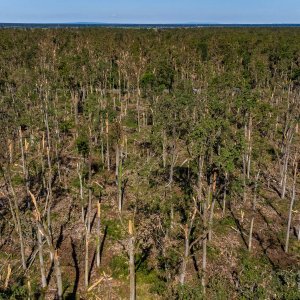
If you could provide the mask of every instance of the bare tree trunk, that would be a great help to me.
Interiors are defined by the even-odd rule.
[[[282,170],[281,187],[282,187],[281,198],[283,199],[285,198],[286,190],[287,179],[288,165],[290,154],[290,147],[293,139],[294,131],[293,132],[294,129],[292,127],[286,130],[285,147],[283,147],[283,151],[284,151],[283,155],[284,155]]]
[[[140,108],[139,99],[139,95],[138,95],[136,103],[137,117],[138,128],[138,132],[142,131],[141,130],[140,119]]]
[[[101,231],[101,204],[99,201],[97,204],[97,214],[98,218],[97,227],[97,241],[96,258],[96,263],[98,268],[100,268],[101,260],[101,252],[100,254],[101,248],[100,250],[101,245],[100,241]]]
[[[21,257],[23,271],[27,269],[25,255],[25,251],[23,234],[20,217],[20,212],[17,199],[16,196],[15,191],[11,182],[10,173],[7,178],[6,178],[8,186],[9,186],[13,197],[12,196],[14,203],[14,212],[13,217],[15,217],[15,222],[16,228],[15,228],[19,236],[19,241],[20,245]]]
[[[290,232],[292,217],[293,208],[295,200],[296,192],[296,186],[297,176],[298,164],[296,161],[294,169],[294,177],[292,190],[292,194],[289,211],[288,221],[286,239],[285,248],[285,252],[288,253],[289,244]]]
[[[54,256],[54,261],[56,276],[58,292],[58,299],[61,300],[63,299],[63,293],[62,278],[60,262],[58,256],[57,251],[55,251]]]
[[[172,186],[174,174],[174,168],[176,163],[177,157],[177,155],[176,142],[174,142],[172,148],[172,153],[170,169],[169,174],[169,181],[168,185],[171,186]]]
[[[181,268],[181,272],[179,280],[181,285],[184,285],[185,281],[187,265],[189,254],[190,249],[189,236],[189,231],[188,224],[187,223],[184,229],[185,240],[184,238],[185,244],[184,251],[184,255]]]
[[[213,197],[211,205],[210,216],[209,218],[208,239],[210,242],[212,239],[212,232],[213,220],[214,210],[215,204],[216,200],[215,202],[215,197]]]
[[[251,137],[252,129],[252,117],[250,114],[249,119],[248,130],[247,134],[248,142],[247,148],[248,146],[247,157],[247,178],[250,179],[251,163],[252,145]]]
[[[256,175],[255,180],[254,194],[253,203],[253,210],[256,210],[257,194],[258,181],[259,179],[260,173],[260,169]]]
[[[229,173],[225,172],[225,182],[224,187],[223,202],[223,208],[222,212],[223,216],[224,217],[226,213],[226,204],[227,190],[228,178],[228,174]]]
[[[202,282],[203,294],[207,293],[206,292],[206,278],[207,260],[207,236],[205,236],[202,243],[203,252],[202,255],[202,272],[203,272],[202,277],[201,284]]]
[[[133,225],[131,219],[129,222],[129,239],[128,243],[129,261],[130,283],[130,300],[135,300],[136,298],[136,294],[135,275],[135,267],[134,248],[134,244]]]
[[[21,150],[22,164],[23,172],[25,183],[27,195],[28,197],[29,184],[28,175],[28,171],[26,165],[26,160],[25,153],[23,145],[23,141],[22,130],[20,126],[19,131],[20,148]]]
[[[86,229],[85,248],[85,284],[86,288],[88,287],[89,283],[89,248],[91,229],[91,223],[92,203],[92,198],[91,181],[91,146],[90,144],[89,163],[88,161],[89,175],[88,174],[89,181],[88,200],[87,216],[86,221]]]
[[[247,189],[246,178],[246,158],[244,154],[243,156],[243,202],[246,203],[247,198],[247,194],[246,187]]]
[[[162,155],[163,161],[163,167],[166,168],[167,160],[167,143],[165,131],[163,131],[163,151]]]
[[[45,274],[45,270],[43,254],[43,244],[41,232],[38,230],[37,229],[37,233],[39,257],[40,264],[41,280],[42,288],[46,288],[47,287],[47,283]]]
[[[198,174],[197,191],[197,199],[200,206],[200,208],[203,212],[202,195],[202,176],[203,176],[202,172],[203,166],[203,157],[200,155],[199,154],[198,161]]]
[[[289,149],[287,149],[287,153],[284,156],[283,172],[282,177],[282,187],[281,198],[283,199],[285,198],[286,190],[287,177],[287,173],[289,157]]]
[[[255,177],[254,195],[252,206],[252,214],[253,214],[251,219],[250,228],[249,236],[248,249],[250,253],[252,246],[253,229],[254,225],[254,217],[256,209],[257,190],[258,181],[260,172],[261,171],[258,171],[257,175]]]
[[[207,223],[208,215],[208,207],[211,196],[211,183],[209,183],[209,187],[207,199],[204,201],[203,206],[203,229],[205,234],[203,239],[202,246],[203,251],[202,256],[202,273],[203,271],[202,278],[202,284],[203,292],[205,295],[206,291],[206,282],[207,262],[207,252],[208,232],[208,221]]]
[[[248,249],[250,253],[252,246],[252,237],[253,233],[254,219],[254,215],[251,219],[250,229],[249,238]]]
[[[89,236],[90,234],[87,227],[86,231],[85,244],[85,278],[85,287],[88,288],[89,282]]]
[[[44,98],[44,112],[43,110],[44,116],[44,122],[46,129],[47,145],[46,150],[47,154],[48,172],[47,194],[46,206],[45,209],[47,212],[47,221],[48,223],[47,228],[49,231],[50,236],[52,237],[51,220],[51,215],[52,195],[52,166],[50,152],[51,154],[51,147],[50,130],[49,126],[48,109],[48,94],[46,91],[46,94]],[[53,257],[51,253],[51,260],[53,260]]]
[[[37,231],[39,231],[41,235],[45,237],[48,244],[51,255],[53,259],[56,277],[57,287],[57,291],[58,299],[61,300],[63,299],[63,294],[62,279],[61,268],[57,250],[54,245],[52,238],[50,234],[49,228],[44,228],[44,224],[41,220],[41,216],[37,203],[35,196],[29,191],[33,204],[34,202],[35,210],[35,217],[37,225]]]
[[[82,179],[81,168],[80,164],[77,164],[77,172],[79,180],[80,188],[80,195],[81,209],[82,221],[84,225],[85,223],[85,207],[83,193],[83,184]]]
[[[122,144],[120,147],[117,143],[116,152],[116,178],[117,188],[118,206],[119,212],[122,212],[123,201],[122,192],[123,194],[122,187],[122,167],[123,161],[122,156],[123,158],[122,148]]]
[[[108,114],[106,114],[106,158],[107,166],[107,170],[110,171],[110,160],[109,143],[109,125]]]
[[[213,222],[214,210],[216,199],[215,200],[216,196],[215,198],[216,188],[217,174],[218,173],[214,172],[213,179],[212,197],[211,207],[209,221],[208,236],[208,240],[211,241],[212,239],[212,230]]]

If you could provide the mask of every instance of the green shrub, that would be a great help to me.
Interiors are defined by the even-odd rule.
[[[2,291],[1,289],[0,292],[0,299],[7,300],[5,299],[14,300],[18,300],[27,299],[29,295],[28,292],[26,285],[25,285],[17,283],[8,288],[8,289]]]
[[[12,177],[12,183],[17,186],[22,185],[24,184],[24,180],[23,176],[22,176],[18,174],[16,174],[16,175]]]
[[[65,134],[71,133],[70,132],[73,127],[74,129],[74,123],[71,121],[62,121],[59,126],[60,127],[60,131]]]
[[[78,137],[76,141],[76,145],[78,153],[79,153],[83,156],[86,157],[88,155],[89,151],[89,143],[88,138],[84,136],[79,136],[81,137]]]
[[[128,260],[125,256],[121,255],[117,256],[114,256],[111,261],[110,263],[110,267],[112,272],[112,276],[115,278],[120,279],[125,279],[129,274]]]
[[[203,297],[202,288],[200,284],[195,286],[191,286],[186,284],[184,285],[178,285],[175,290],[175,299],[182,300],[199,300],[203,299]]]
[[[107,236],[113,240],[121,240],[123,237],[122,229],[118,221],[116,220],[105,220],[105,218],[102,222],[104,227],[107,227]]]

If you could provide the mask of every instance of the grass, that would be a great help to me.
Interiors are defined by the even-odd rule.
[[[226,217],[221,219],[215,226],[215,232],[222,234],[226,234],[232,230],[231,226],[232,227],[235,227],[236,225],[234,218],[230,216],[228,216]]]
[[[113,220],[103,219],[102,223],[102,227],[104,228],[107,227],[107,237],[110,239],[115,241],[120,240],[124,237],[124,233],[121,226],[120,222],[117,220]]]

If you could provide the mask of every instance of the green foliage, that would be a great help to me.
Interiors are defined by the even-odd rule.
[[[50,195],[48,188],[52,187],[51,216],[54,233],[63,225],[65,241],[78,239],[78,232],[85,232],[79,209],[79,182],[76,166],[81,163],[85,205],[88,189],[92,191],[92,217],[96,211],[95,203],[101,198],[102,206],[101,231],[107,233],[104,250],[108,249],[114,257],[109,264],[114,277],[119,283],[117,297],[126,298],[128,290],[128,256],[118,245],[125,242],[127,234],[115,210],[116,193],[124,187],[122,221],[127,225],[128,218],[134,218],[137,290],[145,300],[151,290],[153,299],[202,299],[202,291],[192,265],[192,254],[198,261],[201,257],[201,244],[196,242],[190,253],[186,286],[177,286],[184,246],[184,229],[191,219],[199,191],[199,175],[201,170],[202,201],[207,198],[211,179],[216,175],[216,202],[213,224],[213,233],[229,240],[237,221],[231,216],[220,218],[222,208],[218,204],[222,199],[224,188],[233,213],[242,209],[245,213],[244,230],[249,230],[250,202],[242,203],[241,196],[244,191],[248,199],[253,199],[254,177],[260,169],[256,212],[254,233],[264,248],[254,246],[252,254],[224,244],[221,252],[213,239],[207,247],[207,299],[298,299],[297,274],[292,269],[271,265],[264,257],[274,255],[288,264],[295,260],[299,246],[294,238],[290,244],[290,253],[280,257],[281,248],[268,247],[264,254],[265,244],[274,236],[283,241],[286,234],[286,221],[279,222],[278,215],[285,217],[289,205],[284,201],[277,203],[277,194],[270,194],[278,186],[288,134],[299,121],[299,95],[300,73],[299,69],[300,41],[299,28],[273,29],[256,28],[180,29],[168,30],[89,28],[80,30],[71,28],[56,30],[0,30],[0,129],[0,161],[1,171],[0,186],[5,187],[0,199],[1,229],[3,240],[0,262],[20,261],[19,240],[10,217],[7,197],[12,193],[4,179],[5,171],[9,170],[17,198],[25,249],[36,244],[36,235],[33,231],[32,208],[28,210],[18,131],[22,126],[29,188],[36,196],[38,205],[42,211]],[[30,299],[27,289],[14,270],[11,276],[12,285],[0,295],[5,299]],[[190,237],[191,244],[206,229],[201,210],[195,217]],[[287,180],[291,184],[291,167],[299,142],[299,135],[295,133],[290,146]],[[65,252],[60,256],[65,288],[69,294],[73,284],[65,272]],[[116,148],[127,138],[121,164],[116,171]],[[45,117],[49,120],[51,171],[48,162],[46,133]],[[224,258],[229,246],[235,263],[235,275]],[[249,155],[251,159],[249,179],[244,178],[243,159]],[[79,274],[83,273],[82,247],[76,245]],[[26,273],[34,276],[39,265],[34,263]],[[100,239],[94,236],[98,218],[93,220],[92,242]],[[92,181],[88,177],[89,155],[92,163]],[[64,208],[71,205],[69,219],[65,221]],[[59,245],[58,253],[69,248],[69,242]],[[266,189],[266,178],[271,178],[270,185]],[[108,269],[104,258],[101,268]],[[250,138],[246,135],[248,126],[251,130]],[[79,281],[78,293],[83,289]],[[105,128],[108,119],[108,134]],[[222,267],[222,276],[217,272]],[[100,284],[97,289],[106,288]]]
[[[113,240],[119,240],[123,238],[123,232],[120,224],[118,220],[114,220],[104,219],[102,222],[104,227],[108,228],[107,229],[107,233],[108,237],[112,239]]]
[[[236,225],[234,218],[230,216],[226,216],[228,217],[223,218],[216,224],[215,228],[216,232],[220,233],[225,234],[232,230],[231,226],[232,227],[235,227]]]
[[[72,121],[68,120],[66,121],[64,121],[60,122],[59,127],[60,127],[60,131],[65,134],[69,134],[74,127],[74,123]]]
[[[137,124],[136,115],[134,111],[133,110],[129,110],[127,115],[124,121],[124,125],[128,128],[133,129],[137,128]]]
[[[231,285],[231,284],[228,279],[223,276],[217,274],[208,279],[209,280],[207,292],[207,297],[211,299],[221,300],[226,299],[230,299],[234,293],[235,287]]]
[[[128,260],[129,259],[122,255],[118,255],[120,256],[114,256],[110,262],[110,267],[112,272],[112,276],[115,278],[120,279],[126,279],[129,274]]]
[[[148,262],[147,260],[142,253],[138,253],[135,258],[136,264],[136,275],[137,285],[144,284],[149,284],[150,286],[150,292],[154,294],[161,295],[163,295],[165,291],[166,287],[166,282],[160,278],[159,273],[152,268],[148,266]]]
[[[268,273],[268,268],[267,263],[265,259],[259,259],[250,254],[244,248],[241,252],[240,269],[239,277],[240,283],[240,291],[241,299],[265,298],[267,294],[265,287],[264,289],[265,284],[265,280]]]
[[[203,295],[202,288],[200,284],[199,284],[195,286],[187,285],[178,285],[174,293],[174,299],[183,300],[199,300],[203,299]]]
[[[78,153],[80,153],[83,157],[87,157],[87,156],[89,152],[89,142],[87,137],[85,136],[79,136],[76,141],[76,145]]]
[[[207,255],[209,259],[209,260],[213,260],[217,259],[220,253],[220,250],[217,248],[212,246],[208,246],[207,249]]]
[[[207,61],[208,57],[208,46],[206,42],[200,42],[197,46],[197,48],[201,56],[202,61]]]
[[[294,70],[291,78],[293,81],[296,81],[300,79],[300,69],[295,69],[297,70]]]
[[[21,300],[29,298],[32,299],[43,299],[42,296],[42,292],[39,287],[39,285],[35,281],[31,281],[30,289],[30,293],[29,291],[27,283],[26,285],[23,279],[19,279],[19,281],[18,282],[11,285],[5,290],[0,289],[0,299],[7,300]]]
[[[158,68],[156,72],[156,77],[157,87],[161,90],[166,89],[171,90],[173,86],[174,80],[174,71],[173,67],[170,62],[166,61],[167,60],[163,60],[158,63]]]
[[[143,89],[150,90],[154,87],[156,83],[156,79],[154,74],[150,72],[146,72],[141,78],[141,86]]]
[[[19,174],[16,174],[16,175],[12,177],[12,183],[17,186],[19,186],[23,184],[24,184],[24,177]]]
[[[278,270],[274,275],[272,278],[272,283],[271,283],[274,287],[272,291],[272,296],[275,296],[275,294],[278,299],[285,299],[289,300],[298,299],[300,298],[300,276],[299,271],[291,270],[292,271],[284,270]]]

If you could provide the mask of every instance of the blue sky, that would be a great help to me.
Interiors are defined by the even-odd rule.
[[[189,22],[210,23],[300,23],[300,0],[150,0],[39,0],[0,0],[0,22],[102,22],[125,23],[185,23]]]

